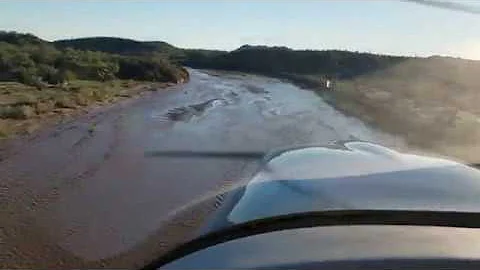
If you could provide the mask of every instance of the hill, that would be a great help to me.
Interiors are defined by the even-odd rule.
[[[349,78],[387,67],[408,59],[407,57],[390,56],[334,50],[319,51],[307,50],[293,50],[286,47],[274,47],[245,45],[230,52],[214,50],[188,49],[180,49],[165,42],[151,41],[137,41],[128,39],[109,37],[93,37],[65,40],[59,40],[52,43],[58,48],[70,48],[84,50],[97,51],[122,55],[160,55],[176,63],[196,68],[203,68],[242,71],[282,77],[297,74],[321,74],[328,77],[341,78]]]
[[[259,73],[272,76],[286,76],[296,74],[322,74],[329,77],[342,78],[349,78],[379,69],[382,69],[409,58],[406,57],[390,56],[334,50],[319,51],[307,50],[293,50],[286,47],[274,47],[245,45],[230,52],[214,50],[194,49],[181,49],[167,43],[159,41],[140,41],[111,37],[91,37],[66,40],[59,40],[52,43],[58,48],[70,48],[82,50],[98,51],[122,55],[160,55],[176,63],[196,68],[204,68],[230,70]]]
[[[157,41],[153,41],[145,42],[128,39],[112,37],[89,37],[87,38],[82,38],[54,41],[53,44],[58,48],[71,48],[81,50],[97,51],[115,54],[128,55],[143,55],[153,53],[153,52],[168,53],[181,50],[165,42]]]
[[[312,50],[293,50],[286,47],[273,47],[244,45],[237,49],[227,53],[219,54],[206,58],[190,58],[183,62],[191,67],[231,70],[258,73],[266,75],[281,77],[288,77],[295,74],[314,74],[332,78],[349,78],[377,70],[382,69],[408,59],[407,57],[390,56],[335,50],[316,51]]]
[[[42,123],[61,118],[91,105],[107,103],[137,94],[141,91],[149,89],[158,89],[170,83],[174,83],[188,79],[188,73],[184,68],[174,63],[162,55],[151,54],[139,55],[115,54],[107,52],[75,49],[70,47],[63,48],[30,34],[0,31],[0,138],[20,133],[32,131],[41,126]],[[136,44],[136,41],[114,40],[120,44]],[[158,47],[163,44],[155,43],[147,46]],[[96,40],[99,45],[105,40]],[[130,48],[122,45],[121,48]]]
[[[51,43],[29,34],[21,34],[13,32],[0,32],[0,81],[18,81],[22,83],[39,86],[45,83],[55,84],[74,78],[78,79],[103,81],[116,78],[155,81],[176,81],[186,77],[185,71],[161,55],[129,55],[125,52],[118,56],[115,51],[108,48],[117,47],[116,51],[145,53],[150,51],[152,47],[169,47],[162,43],[145,44],[137,41],[112,38],[103,38],[81,39],[75,41],[76,48],[71,47],[65,42]],[[93,43],[99,49],[89,50]]]
[[[49,43],[31,34],[27,34],[19,33],[13,31],[9,32],[5,31],[0,31],[0,41],[16,45],[28,45],[30,44],[37,45]]]
[[[200,61],[206,58],[225,53],[225,51],[197,49],[182,49],[174,46],[166,42],[160,41],[139,41],[128,39],[112,37],[91,37],[87,38],[82,38],[54,41],[53,44],[58,48],[71,48],[81,50],[97,51],[121,55],[138,56],[158,55],[175,63],[184,64],[191,60]]]

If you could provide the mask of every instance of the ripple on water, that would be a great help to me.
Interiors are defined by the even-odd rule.
[[[178,107],[170,109],[166,112],[160,112],[156,111],[152,112],[151,117],[158,120],[162,121],[177,122],[186,122],[190,120],[194,117],[198,117],[203,115],[207,110],[212,109],[216,107],[228,105],[230,103],[225,99],[220,99],[214,98],[216,99],[210,99],[206,101],[186,106]]]

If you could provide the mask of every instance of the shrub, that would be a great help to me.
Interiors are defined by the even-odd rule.
[[[48,112],[52,111],[55,107],[55,102],[54,102],[50,100],[47,101],[39,102],[35,104],[35,110],[37,114],[47,113]]]
[[[27,106],[23,105],[24,106],[6,106],[0,107],[0,118],[7,119],[26,119],[31,117],[35,115],[35,111],[34,110],[31,106]]]
[[[81,106],[86,106],[90,104],[91,100],[90,101],[89,96],[79,93],[77,93],[75,97],[75,103]]]
[[[55,107],[58,108],[76,108],[76,102],[72,99],[66,96],[57,96],[59,97],[55,97]]]
[[[58,70],[52,66],[44,64],[39,64],[37,69],[37,73],[40,78],[44,81],[50,84],[57,84],[63,81],[63,80],[60,76]]]
[[[46,82],[50,84],[56,84],[77,79],[84,80],[107,81],[119,78],[152,81],[178,81],[182,75],[180,67],[172,64],[168,57],[152,51],[142,56],[125,55],[121,56],[98,51],[78,50],[69,48],[63,49],[58,49],[52,44],[32,36],[15,33],[0,32],[0,80],[15,80],[22,83],[35,86],[40,89],[45,86],[41,82]]]
[[[94,100],[99,101],[103,101],[111,97],[111,95],[107,89],[99,89],[97,90],[92,92],[92,96]]]

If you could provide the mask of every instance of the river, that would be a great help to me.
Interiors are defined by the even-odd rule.
[[[324,144],[337,140],[360,139],[398,148],[404,146],[403,140],[370,128],[357,119],[343,115],[326,103],[314,93],[279,80],[259,76],[190,70],[191,77],[188,83],[148,94],[89,114],[45,132],[29,140],[12,146],[11,154],[1,161],[2,186],[8,191],[2,199],[10,212],[5,212],[7,225],[19,228],[15,230],[9,228],[3,231],[9,260],[32,260],[32,265],[58,266],[53,262],[36,263],[38,252],[44,253],[43,260],[56,260],[55,256],[69,255],[87,260],[96,260],[122,253],[150,237],[175,210],[224,185],[226,180],[237,181],[251,160],[148,157],[145,152],[171,150],[206,151],[268,151],[276,148],[300,144]],[[37,238],[50,244],[50,252],[34,245]],[[22,236],[22,227],[29,234]]]

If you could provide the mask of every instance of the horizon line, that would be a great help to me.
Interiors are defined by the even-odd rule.
[[[54,39],[53,40],[41,37],[41,36],[31,32],[21,32],[14,30],[0,30],[6,32],[12,32],[20,34],[29,34],[34,36],[42,40],[52,43],[59,41],[73,40],[77,39],[100,38],[115,38],[133,41],[138,42],[162,42],[172,46],[179,49],[202,50],[218,51],[227,52],[231,52],[236,50],[246,45],[255,47],[258,46],[258,47],[262,46],[270,48],[277,47],[283,47],[295,51],[339,51],[355,53],[359,53],[372,54],[386,56],[399,57],[426,58],[438,57],[451,58],[472,61],[480,61],[480,59],[475,59],[449,55],[445,54],[431,54],[427,55],[409,54],[398,54],[382,52],[366,51],[344,48],[322,48],[324,49],[304,48],[306,47],[301,48],[289,47],[285,45],[276,45],[254,44],[248,44],[248,43],[240,45],[234,49],[229,50],[221,49],[204,48],[192,47],[180,47],[171,42],[163,40],[143,39],[137,39],[129,37],[119,36],[112,35],[112,36],[101,35],[97,36],[84,36],[64,38]]]

